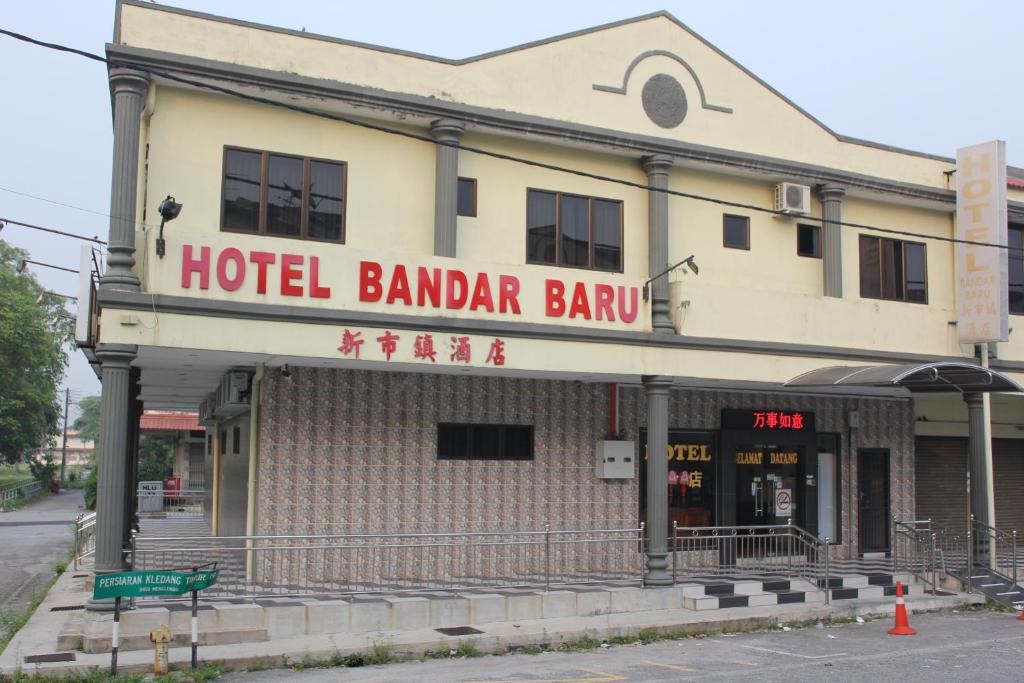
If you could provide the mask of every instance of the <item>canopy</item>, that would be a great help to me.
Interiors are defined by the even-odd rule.
[[[987,392],[1023,392],[1022,387],[1001,373],[971,363],[950,361],[919,364],[855,366],[831,366],[804,373],[787,382],[786,386],[796,387],[827,386],[891,387],[904,387],[914,393]]]

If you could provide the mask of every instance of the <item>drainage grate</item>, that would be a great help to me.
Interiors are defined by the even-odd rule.
[[[59,606],[51,607],[50,610],[52,612],[75,611],[84,609],[84,605],[70,605],[66,606]]]
[[[436,628],[435,630],[445,635],[452,636],[463,636],[481,634],[484,632],[469,626],[459,626],[457,627],[446,627]]]
[[[34,655],[26,656],[24,660],[28,664],[39,663],[64,662],[76,661],[75,652],[67,652],[65,653],[57,653]]]
[[[74,574],[73,573],[72,578],[86,578],[90,575],[88,574]]]

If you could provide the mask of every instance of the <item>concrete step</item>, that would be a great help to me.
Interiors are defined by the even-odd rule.
[[[217,628],[199,632],[199,645],[227,645],[268,641],[267,629],[262,627],[246,628]],[[127,651],[142,650],[151,650],[153,646],[148,633],[142,634],[123,635],[120,639],[119,650]],[[111,633],[104,636],[87,636],[81,640],[82,651],[89,653],[109,652],[111,648]],[[191,642],[191,630],[173,634],[173,647],[188,647]]]

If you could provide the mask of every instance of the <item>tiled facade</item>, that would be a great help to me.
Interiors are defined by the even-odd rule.
[[[595,474],[595,443],[608,435],[608,384],[498,377],[415,374],[296,367],[289,378],[270,372],[263,384],[257,508],[257,534],[311,534],[539,530],[549,523],[552,529],[627,528],[638,524],[638,480],[599,480]],[[850,453],[860,448],[889,448],[892,513],[902,517],[914,514],[913,411],[909,400],[806,396],[679,389],[671,392],[669,428],[718,430],[722,407],[742,408],[769,402],[780,408],[815,412],[818,431],[842,434],[841,506],[844,550],[856,553],[856,464]],[[437,422],[532,424],[535,428],[535,460],[530,462],[439,461],[436,456]],[[646,420],[644,389],[624,386],[620,395],[620,437],[635,441]],[[861,428],[851,431],[847,421],[850,410],[859,412]]]

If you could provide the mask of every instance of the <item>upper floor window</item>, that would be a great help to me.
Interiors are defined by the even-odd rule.
[[[534,443],[533,426],[526,425],[479,424],[439,423],[438,429],[437,453],[440,460],[532,460],[534,456]]]
[[[1016,224],[1010,223],[1008,231],[1008,241],[1009,251],[1008,255],[1009,273],[1009,309],[1011,313],[1024,314],[1024,224]]]
[[[860,261],[860,291],[862,297],[923,303],[927,303],[927,280],[926,249],[925,244],[865,235],[859,236]]]
[[[469,178],[459,177],[457,187],[457,216],[474,217],[477,215],[477,180],[474,178]]]
[[[749,250],[750,246],[749,217],[726,214],[723,217],[723,246],[730,248]]]
[[[797,252],[799,256],[817,258],[821,258],[821,227],[815,225],[797,224]]]
[[[346,163],[225,147],[221,230],[344,243]]]
[[[530,189],[527,196],[527,262],[611,271],[622,271],[623,205],[622,201]]]

